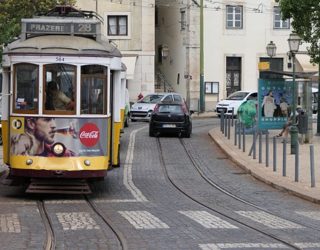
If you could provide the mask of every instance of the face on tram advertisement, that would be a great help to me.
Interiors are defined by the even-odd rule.
[[[53,145],[59,143],[63,145],[65,149],[62,156],[70,157],[75,156],[91,155],[92,156],[103,156],[107,154],[107,123],[105,119],[95,119],[94,122],[90,119],[85,118],[77,119],[62,118],[42,117],[11,117],[10,122],[10,151],[12,155],[48,156],[46,157],[55,156],[52,150]]]

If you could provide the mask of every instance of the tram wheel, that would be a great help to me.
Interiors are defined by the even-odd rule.
[[[124,122],[124,127],[128,127],[129,125],[129,121],[127,120],[129,120],[128,116],[127,116]]]

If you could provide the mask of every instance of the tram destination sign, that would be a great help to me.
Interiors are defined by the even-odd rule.
[[[53,34],[96,34],[96,23],[56,23],[42,22],[44,23],[36,22],[29,22],[27,23],[26,24],[26,33],[35,33],[40,34],[38,33]]]

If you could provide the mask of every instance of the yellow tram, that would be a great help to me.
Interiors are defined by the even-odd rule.
[[[85,13],[68,6],[58,6],[44,16],[27,19],[22,19],[22,31],[20,39],[8,44],[5,49],[3,55],[2,116],[3,150],[4,163],[8,165],[10,172],[8,178],[25,177],[35,180],[57,180],[61,181],[104,177],[107,170],[113,166],[120,166],[120,131],[123,126],[123,99],[125,95],[125,67],[121,62],[121,53],[116,47],[101,38],[101,22],[97,19],[88,17]],[[36,189],[29,191],[34,193]]]

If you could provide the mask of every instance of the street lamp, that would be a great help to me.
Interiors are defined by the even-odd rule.
[[[276,48],[277,50],[275,43],[274,45],[273,41],[270,41],[266,48],[268,56],[270,57],[269,70],[271,70],[272,59],[275,55],[276,57]]]
[[[268,43],[266,48],[268,56],[272,58],[273,57],[276,55],[276,45],[272,42],[274,41],[270,41],[269,45]]]
[[[288,41],[289,45],[290,53],[292,57],[293,75],[292,79],[293,83],[293,97],[292,106],[293,104],[292,113],[293,111],[292,118],[292,124],[293,124],[290,129],[291,141],[291,154],[296,154],[297,149],[298,137],[298,131],[296,121],[296,110],[297,102],[296,98],[297,90],[295,79],[295,54],[298,52],[301,39],[296,33],[290,33]]]

